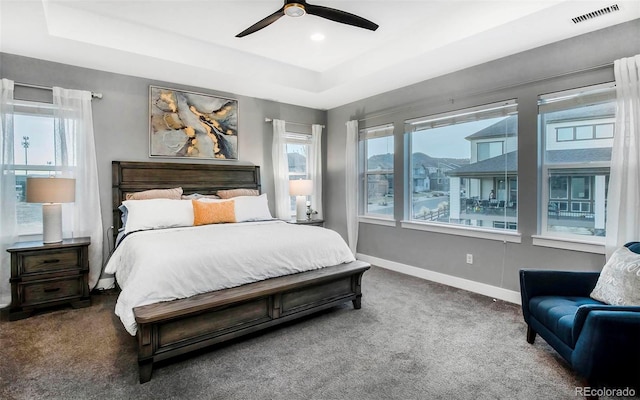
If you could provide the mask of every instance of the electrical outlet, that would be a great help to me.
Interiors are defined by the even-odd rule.
[[[466,254],[466,263],[471,264],[473,264],[473,255],[471,254]]]

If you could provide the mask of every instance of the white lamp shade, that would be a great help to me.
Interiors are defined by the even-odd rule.
[[[295,196],[304,196],[311,195],[313,191],[313,185],[312,180],[290,180],[289,183],[289,191],[290,195]]]
[[[61,242],[63,240],[62,235],[62,216],[60,203],[67,203],[75,201],[75,179],[65,178],[31,177],[26,180],[26,201],[30,203],[43,203],[43,240],[44,244]]]
[[[32,177],[28,177],[26,183],[26,201],[30,203],[67,203],[75,201],[75,179],[66,178]]]

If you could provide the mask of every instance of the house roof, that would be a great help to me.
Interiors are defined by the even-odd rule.
[[[469,177],[484,177],[502,175],[507,171],[507,174],[512,175],[517,174],[517,151],[513,151],[505,154],[478,162],[469,164],[447,172],[446,175],[450,176]]]
[[[513,115],[505,118],[501,120],[496,123],[489,126],[466,137],[465,139],[470,140],[474,140],[486,138],[495,137],[515,136],[517,133],[518,120],[517,115]]]
[[[602,104],[595,104],[590,106],[550,112],[544,114],[545,122],[549,123],[591,119],[596,118],[608,118],[615,117],[616,104],[610,102]],[[518,115],[511,115],[489,126],[466,137],[467,140],[475,140],[494,137],[516,136],[518,127]]]
[[[471,178],[478,177],[487,177],[504,175],[506,170],[506,175],[517,175],[517,151],[513,151],[496,157],[491,158],[475,163],[469,164],[447,172],[447,176],[467,177]],[[611,148],[593,148],[589,149],[553,150],[546,153],[546,162],[549,164],[584,164],[585,168],[579,168],[583,172],[598,169],[598,167],[590,168],[590,164],[584,160],[591,162],[606,162],[611,160]]]
[[[588,162],[606,162],[611,160],[611,148],[605,147],[599,148],[574,149],[570,150],[552,150],[547,152],[545,161],[550,164],[563,163],[582,163],[586,164]]]
[[[544,117],[545,123],[551,123],[584,120],[598,118],[614,118],[615,116],[616,105],[611,102],[609,103],[599,104],[595,104],[588,106],[544,113]]]

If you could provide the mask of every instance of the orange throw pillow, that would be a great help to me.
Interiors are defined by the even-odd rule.
[[[194,225],[196,226],[210,224],[225,223],[229,222],[232,223],[236,222],[235,213],[235,205],[233,200],[220,202],[201,202],[196,200],[192,200],[194,215]]]

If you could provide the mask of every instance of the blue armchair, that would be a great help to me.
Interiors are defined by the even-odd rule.
[[[603,384],[640,387],[640,306],[615,306],[602,303],[589,297],[599,277],[599,272],[582,272],[521,269],[520,274],[520,283],[523,315],[527,326],[527,342],[533,344],[537,333],[566,360],[574,370],[592,386]]]

